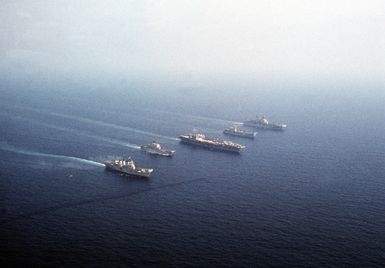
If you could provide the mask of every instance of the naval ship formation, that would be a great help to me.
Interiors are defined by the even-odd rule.
[[[182,143],[206,148],[221,151],[234,152],[239,153],[246,146],[227,140],[223,140],[215,138],[207,138],[204,134],[188,133],[190,134],[180,135],[179,137]],[[137,167],[132,158],[125,159],[109,160],[104,162],[106,169],[111,171],[115,171],[123,174],[141,177],[149,177],[154,169]],[[244,121],[242,125],[264,130],[284,130],[287,126],[286,124],[270,123],[264,116],[260,117],[257,116],[257,118],[252,120]],[[176,152],[173,150],[165,149],[158,143],[155,141],[149,144],[143,145],[139,149],[150,154],[154,154],[164,156],[171,156]],[[253,138],[256,136],[257,132],[251,132],[240,130],[235,126],[223,130],[224,135],[225,134],[242,137]]]
[[[181,135],[180,138],[181,142],[182,142],[186,144],[194,145],[211,149],[223,151],[235,152],[239,153],[245,146],[231,141],[221,140],[220,139],[206,138],[204,134],[200,134],[190,133],[189,134]]]

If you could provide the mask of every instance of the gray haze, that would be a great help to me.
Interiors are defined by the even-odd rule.
[[[146,74],[159,73],[238,74],[269,76],[337,76],[371,78],[384,78],[385,70],[385,0],[248,0],[232,1],[214,0],[94,1],[88,0],[6,1],[2,0],[0,8],[0,64],[3,70],[14,71],[33,69],[63,72],[97,72]]]

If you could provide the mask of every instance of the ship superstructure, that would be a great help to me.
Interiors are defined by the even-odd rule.
[[[257,133],[258,132],[250,132],[238,129],[236,126],[233,126],[229,128],[224,130],[223,133],[226,134],[236,136],[250,138],[254,139]]]
[[[268,121],[265,116],[260,117],[256,116],[258,117],[256,119],[244,121],[243,124],[245,126],[253,127],[258,129],[267,130],[283,130],[287,128],[287,125],[285,124],[277,123],[273,123]]]
[[[214,138],[207,138],[204,134],[200,134],[190,133],[188,134],[182,135],[180,136],[181,142],[192,145],[194,145],[211,149],[223,151],[235,152],[239,153],[245,146],[231,141],[222,140]]]
[[[129,159],[125,159],[109,160],[104,162],[105,165],[107,170],[115,171],[121,173],[134,176],[145,177],[149,177],[153,171],[153,169],[137,167],[134,162],[131,158],[127,158]]]
[[[171,156],[176,152],[173,150],[171,150],[163,148],[160,144],[154,141],[152,143],[144,145],[141,146],[141,150],[150,154],[152,154],[164,156]]]

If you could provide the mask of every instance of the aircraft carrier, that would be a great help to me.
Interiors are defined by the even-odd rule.
[[[215,150],[233,152],[239,153],[245,146],[231,141],[221,140],[220,139],[206,138],[204,134],[198,134],[188,133],[190,134],[181,135],[180,138],[183,143],[202,147]]]

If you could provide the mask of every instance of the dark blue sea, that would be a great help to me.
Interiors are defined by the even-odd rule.
[[[309,83],[305,86],[280,83],[216,84],[131,83],[124,81],[110,85],[106,83],[55,81],[6,81],[0,84],[0,257],[2,266],[113,267],[162,267],[385,267],[385,90],[370,84]],[[259,131],[255,140],[224,136],[223,129],[243,120],[254,118],[257,114],[266,116],[273,121],[287,123],[288,129],[282,132]],[[239,155],[212,151],[180,144],[177,136],[194,130],[210,137],[227,138],[247,146]],[[131,156],[139,166],[155,168],[150,179],[131,178],[104,170],[103,160]],[[138,150],[138,146],[155,140],[177,151],[173,158],[151,156]]]

